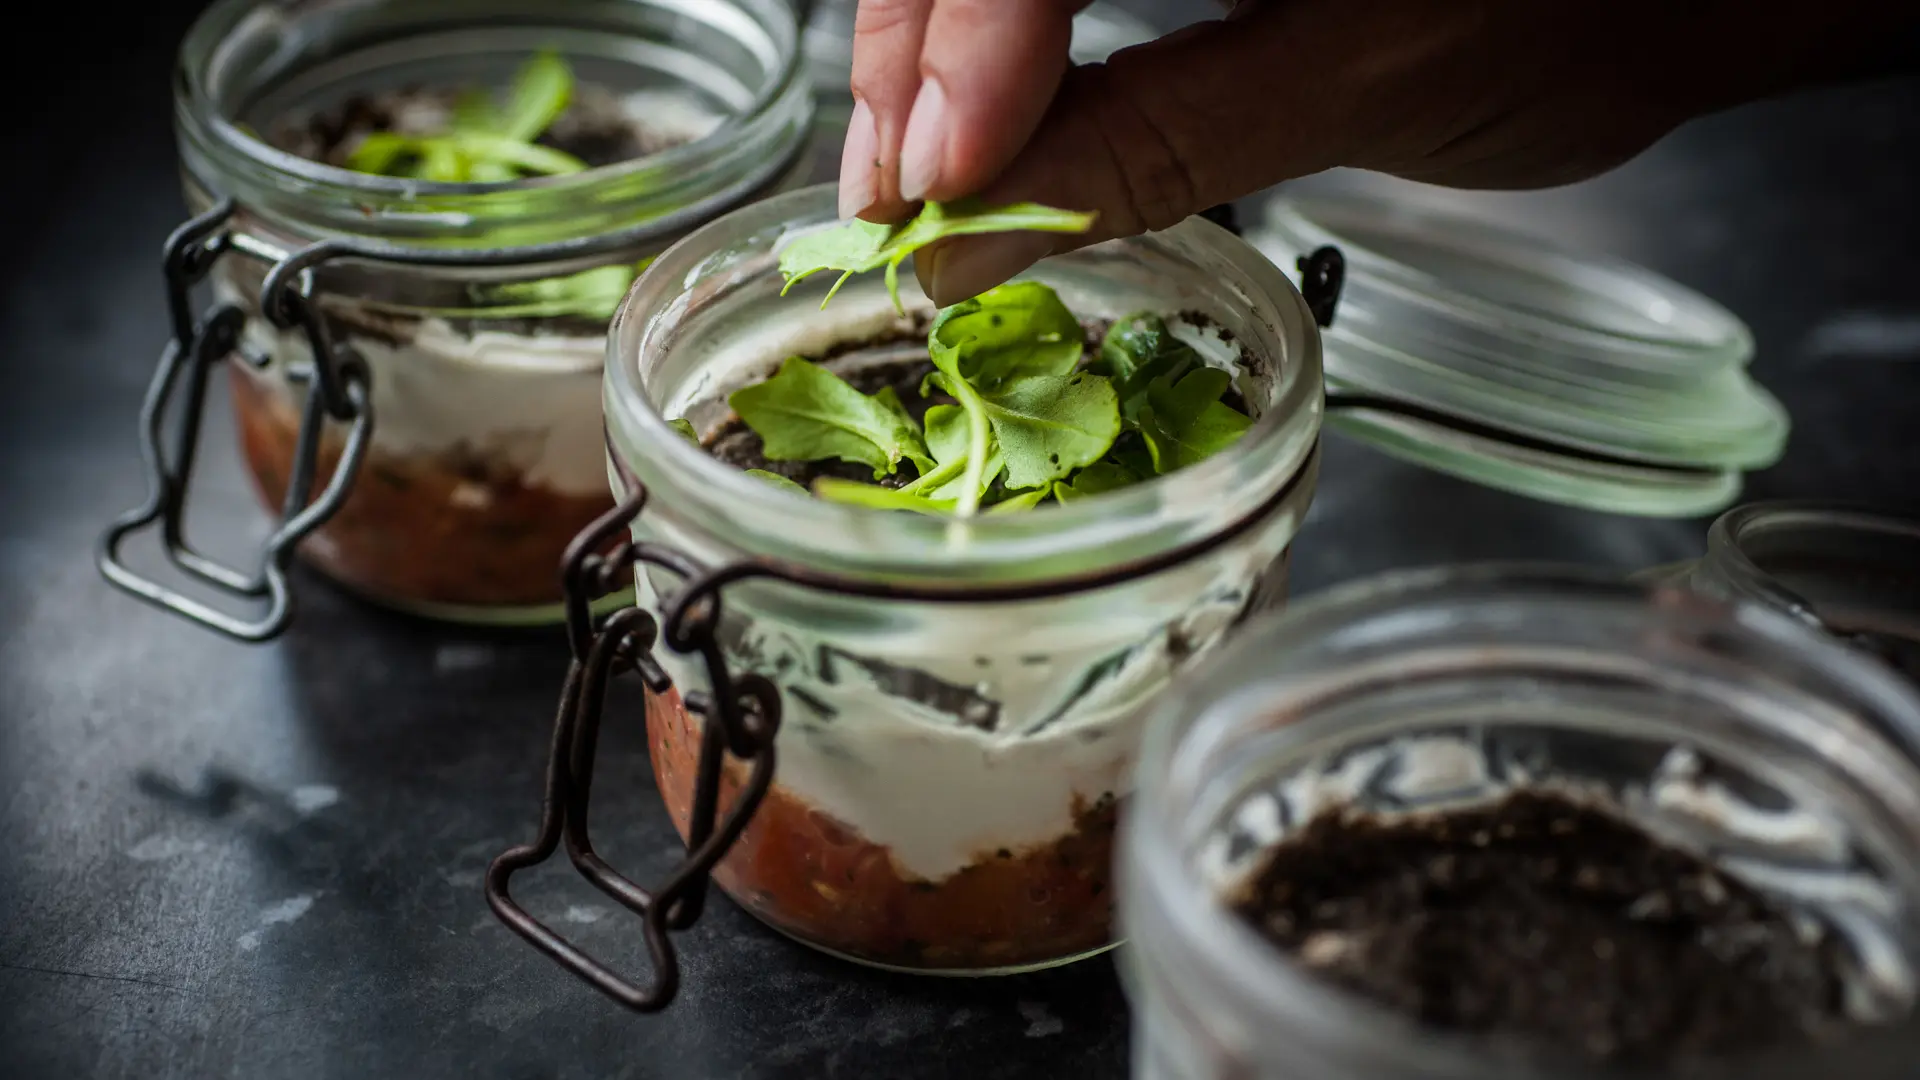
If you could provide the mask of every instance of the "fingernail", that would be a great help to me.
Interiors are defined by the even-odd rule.
[[[919,201],[938,182],[945,151],[947,116],[947,103],[944,91],[936,79],[930,77],[923,79],[910,113],[903,140],[900,163],[900,194],[903,201]]]
[[[930,299],[938,306],[945,307],[971,298],[1008,280],[1052,252],[1054,240],[1044,235],[1029,233],[1006,233],[982,236],[953,238],[942,245],[930,273]]]
[[[857,101],[850,115],[841,164],[839,182],[838,215],[841,219],[851,218],[874,203],[877,198],[879,169],[877,131],[869,106],[863,100]]]

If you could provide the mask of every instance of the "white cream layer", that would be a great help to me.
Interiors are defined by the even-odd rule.
[[[836,612],[815,608],[809,625],[771,617],[742,600],[729,600],[727,610],[754,618],[737,656],[754,656],[753,669],[773,679],[784,695],[776,784],[890,851],[899,870],[936,882],[1004,848],[1014,852],[1057,840],[1076,829],[1075,812],[1129,793],[1142,710],[1187,659],[1216,645],[1245,604],[1252,579],[1282,551],[1297,516],[1270,530],[1257,546],[1241,546],[1143,587],[1130,587],[1096,599],[932,611],[926,608],[868,631],[818,629],[836,623]],[[906,697],[861,661],[919,673],[976,692],[973,707],[947,711]],[[679,688],[705,688],[704,669],[662,646],[654,650]],[[642,603],[660,613],[653,585],[642,581]],[[979,726],[993,710],[978,699],[999,704],[992,731]]]
[[[518,471],[525,483],[569,495],[601,496],[607,493],[601,415],[601,374],[605,348],[603,336],[531,336],[487,330],[466,337],[441,318],[428,318],[407,326],[413,340],[398,345],[352,332],[343,343],[366,362],[372,376],[375,450],[399,456],[444,454],[459,449]],[[303,334],[280,331],[254,317],[243,334],[243,348],[271,359],[276,383],[284,385],[285,365],[312,361]],[[223,282],[216,289],[222,300],[235,300],[233,287]]]

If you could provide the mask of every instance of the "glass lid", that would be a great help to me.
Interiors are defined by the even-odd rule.
[[[1326,244],[1345,256],[1345,281],[1333,324],[1324,334],[1328,424],[1404,459],[1483,484],[1590,509],[1649,516],[1689,516],[1719,511],[1737,498],[1745,472],[1772,464],[1783,449],[1789,426],[1784,408],[1747,376],[1754,343],[1744,323],[1713,301],[1643,268],[1499,230],[1478,221],[1368,195],[1287,195],[1271,200],[1247,238],[1284,269]]]

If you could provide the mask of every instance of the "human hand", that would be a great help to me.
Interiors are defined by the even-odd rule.
[[[1003,282],[1048,254],[1104,239],[1163,228],[1207,207],[1331,167],[1352,166],[1455,187],[1534,188],[1580,180],[1625,161],[1691,116],[1809,81],[1860,72],[1890,58],[1884,42],[1916,27],[1915,6],[1844,0],[1786,7],[1778,18],[1743,0],[1450,0],[1243,0],[1225,17],[1119,53],[1106,64],[1071,69],[1067,58],[1075,0],[860,0],[851,87],[856,101],[841,162],[840,211],[875,221],[898,221],[920,200],[978,195],[991,204],[1026,200],[1101,213],[1094,232],[1083,236],[1014,233],[951,239],[916,256],[921,283],[936,304],[950,304]]]

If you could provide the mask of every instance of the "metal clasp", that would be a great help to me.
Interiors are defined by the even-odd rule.
[[[1324,330],[1332,326],[1344,284],[1345,260],[1338,248],[1329,245],[1320,247],[1311,253],[1298,259],[1296,265],[1301,274],[1301,292],[1317,325]]]
[[[1229,543],[1278,511],[1319,464],[1317,443],[1296,472],[1257,507],[1217,531],[1147,558],[1047,580],[986,585],[960,581],[907,584],[853,577],[768,559],[751,559],[709,568],[670,548],[625,537],[647,503],[646,488],[613,457],[629,496],[575,539],[562,562],[569,639],[574,658],[562,692],[550,747],[537,839],[501,854],[489,866],[483,890],[490,908],[507,926],[556,962],[610,998],[634,1011],[655,1012],[669,1004],[678,989],[678,961],[667,932],[689,927],[701,913],[711,872],[738,840],[771,787],[782,704],[777,686],[757,673],[730,674],[719,641],[722,589],[736,582],[760,581],[844,596],[941,604],[991,604],[1045,599],[1100,589],[1160,573]],[[663,885],[650,893],[619,874],[595,855],[587,828],[590,787],[607,680],[621,669],[638,669],[649,694],[665,694],[673,685],[649,652],[657,636],[675,651],[701,657],[712,693],[683,692],[682,703],[703,718],[685,859]],[[570,861],[598,890],[642,917],[654,977],[644,984],[628,980],[562,937],[511,899],[511,876],[550,859],[564,838]],[[596,627],[590,614],[594,600],[619,586],[626,571],[646,564],[665,569],[685,582],[663,605],[664,629],[640,608],[622,609]],[[718,803],[726,754],[752,765],[722,818]]]
[[[573,657],[554,724],[537,839],[499,855],[489,866],[484,889],[489,907],[511,930],[611,999],[638,1012],[656,1012],[671,1002],[678,989],[679,966],[669,932],[689,928],[702,913],[711,871],[741,835],[770,788],[775,768],[775,740],[781,715],[779,692],[769,680],[756,674],[730,676],[716,635],[721,617],[720,588],[734,576],[727,572],[709,573],[679,553],[624,536],[647,502],[646,488],[633,483],[633,493],[574,540],[563,561],[568,631]],[[677,652],[700,655],[707,670],[711,694],[684,693],[683,705],[702,716],[702,734],[684,860],[659,888],[649,891],[623,876],[595,853],[587,825],[597,742],[608,679],[623,670],[638,669],[649,695],[668,693],[672,682],[649,653],[660,631],[651,615],[636,607],[623,608],[594,626],[590,605],[644,564],[659,566],[686,580],[665,608],[665,642]],[[580,949],[521,907],[509,893],[513,874],[548,860],[564,839],[571,864],[599,891],[641,917],[653,976],[643,983],[628,979]],[[725,754],[750,762],[750,771],[722,818],[719,800]]]
[[[282,633],[292,613],[286,573],[297,544],[331,517],[343,503],[370,443],[373,421],[368,371],[357,358],[337,353],[314,299],[308,250],[279,261],[266,277],[260,307],[273,326],[304,331],[314,362],[289,376],[310,383],[283,506],[255,571],[232,568],[193,549],[184,536],[184,521],[211,370],[237,348],[247,315],[238,305],[218,301],[196,320],[191,308],[191,290],[208,276],[218,259],[237,248],[235,234],[226,227],[235,210],[229,198],[181,226],[167,241],[163,258],[172,331],[140,411],[141,447],[150,483],[146,502],[115,520],[99,543],[98,566],[108,581],[130,594],[243,641],[258,642]],[[224,611],[137,572],[124,561],[119,548],[129,536],[157,525],[166,559],[184,575],[228,596],[267,600],[265,613],[252,619]],[[313,497],[321,435],[328,418],[350,424],[342,453],[323,491]],[[168,446],[167,415],[177,396],[181,399]]]

